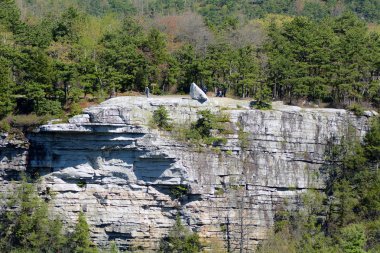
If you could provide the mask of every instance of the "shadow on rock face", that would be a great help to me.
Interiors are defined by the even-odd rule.
[[[141,146],[138,142],[145,138],[145,134],[127,133],[99,133],[95,134],[71,133],[61,133],[59,137],[52,133],[39,134],[30,137],[32,144],[29,159],[29,170],[37,173],[41,176],[55,177],[69,183],[81,182],[101,184],[111,184],[122,185],[131,183],[144,184],[149,184],[178,185],[186,181],[187,173],[185,169],[176,163],[176,159],[172,158],[162,150],[158,150],[153,144],[149,144],[149,140],[143,140]]]

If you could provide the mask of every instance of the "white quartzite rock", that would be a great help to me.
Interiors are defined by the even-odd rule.
[[[192,83],[190,89],[190,94],[191,98],[197,100],[202,103],[207,101],[208,99],[207,95],[194,83]]]

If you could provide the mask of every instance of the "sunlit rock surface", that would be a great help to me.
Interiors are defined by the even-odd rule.
[[[202,104],[190,98],[174,97],[117,97],[85,110],[83,114],[71,118],[68,124],[54,124],[41,126],[36,132],[29,135],[30,144],[23,145],[3,134],[0,140],[0,169],[2,184],[2,191],[6,191],[6,186],[20,171],[27,170],[38,173],[42,178],[42,186],[55,194],[50,203],[55,213],[60,213],[69,226],[75,222],[79,211],[84,211],[91,227],[92,237],[99,246],[107,246],[112,239],[123,249],[146,251],[152,251],[158,247],[159,240],[168,233],[178,212],[186,225],[210,243],[210,252],[215,245],[229,247],[231,251],[237,251],[242,244],[245,249],[251,250],[266,237],[271,228],[276,210],[283,208],[298,208],[300,194],[310,189],[323,189],[325,175],[324,167],[326,149],[347,134],[363,137],[368,128],[368,116],[358,117],[344,110],[332,109],[304,109],[274,103],[273,110],[262,111],[249,109],[249,101],[240,101],[224,98],[210,98],[208,102]],[[207,109],[214,112],[229,114],[231,134],[227,135],[228,143],[219,147],[197,146],[175,139],[172,133],[159,131],[150,127],[153,112],[161,104],[168,110],[173,123],[186,127],[197,118],[197,111]]]

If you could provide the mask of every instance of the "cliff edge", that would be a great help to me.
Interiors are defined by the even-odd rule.
[[[325,176],[325,154],[328,147],[339,142],[347,134],[353,134],[360,138],[368,131],[368,118],[375,113],[367,112],[365,116],[359,117],[345,110],[333,109],[307,109],[275,103],[272,110],[260,110],[250,109],[249,102],[224,98],[212,98],[204,104],[184,97],[118,97],[106,101],[100,105],[88,108],[83,113],[72,118],[65,124],[50,124],[42,126],[28,136],[29,142],[26,146],[15,142],[4,134],[0,136],[0,181],[2,191],[6,191],[10,181],[22,170],[37,173],[42,179],[41,187],[55,194],[50,201],[53,210],[63,216],[68,225],[76,221],[78,212],[83,210],[91,227],[92,237],[99,246],[105,246],[113,239],[121,249],[152,251],[157,248],[159,240],[168,233],[178,213],[191,230],[198,232],[205,242],[211,242],[210,249],[217,244],[234,251],[240,248],[251,249],[266,237],[272,226],[275,213],[280,208],[298,208],[300,194],[310,189],[323,189]],[[186,128],[198,118],[197,111],[208,109],[215,113],[228,115],[230,131],[225,136],[227,144],[213,145],[196,145],[176,138],[174,133],[151,128],[152,113],[163,105],[168,111],[173,124]]]

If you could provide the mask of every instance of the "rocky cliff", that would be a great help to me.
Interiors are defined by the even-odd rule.
[[[358,117],[344,110],[332,109],[303,109],[275,103],[273,109],[264,111],[249,109],[247,101],[235,101],[223,98],[210,100],[202,104],[186,98],[172,97],[159,98],[127,97],[117,97],[109,100],[97,106],[86,109],[83,114],[71,118],[69,123],[44,125],[28,136],[30,146],[2,134],[0,142],[0,167],[2,188],[3,192],[12,178],[16,178],[19,171],[28,170],[41,176],[44,191],[54,192],[54,197],[50,202],[54,211],[61,214],[69,225],[76,220],[79,211],[84,211],[91,226],[92,237],[98,245],[105,246],[113,239],[122,249],[152,251],[157,248],[159,240],[168,233],[178,214],[193,231],[197,231],[212,251],[224,247],[232,251],[242,248],[252,251],[257,243],[264,239],[271,228],[276,210],[284,206],[295,209],[299,204],[299,195],[309,189],[324,189],[324,159],[326,148],[333,143],[337,143],[349,132],[362,137],[368,129],[369,111],[366,116]],[[229,115],[231,132],[226,135],[227,144],[218,146],[196,145],[177,139],[172,133],[150,128],[152,114],[161,105],[166,107],[174,124],[186,127],[197,118],[197,111],[205,109]]]

